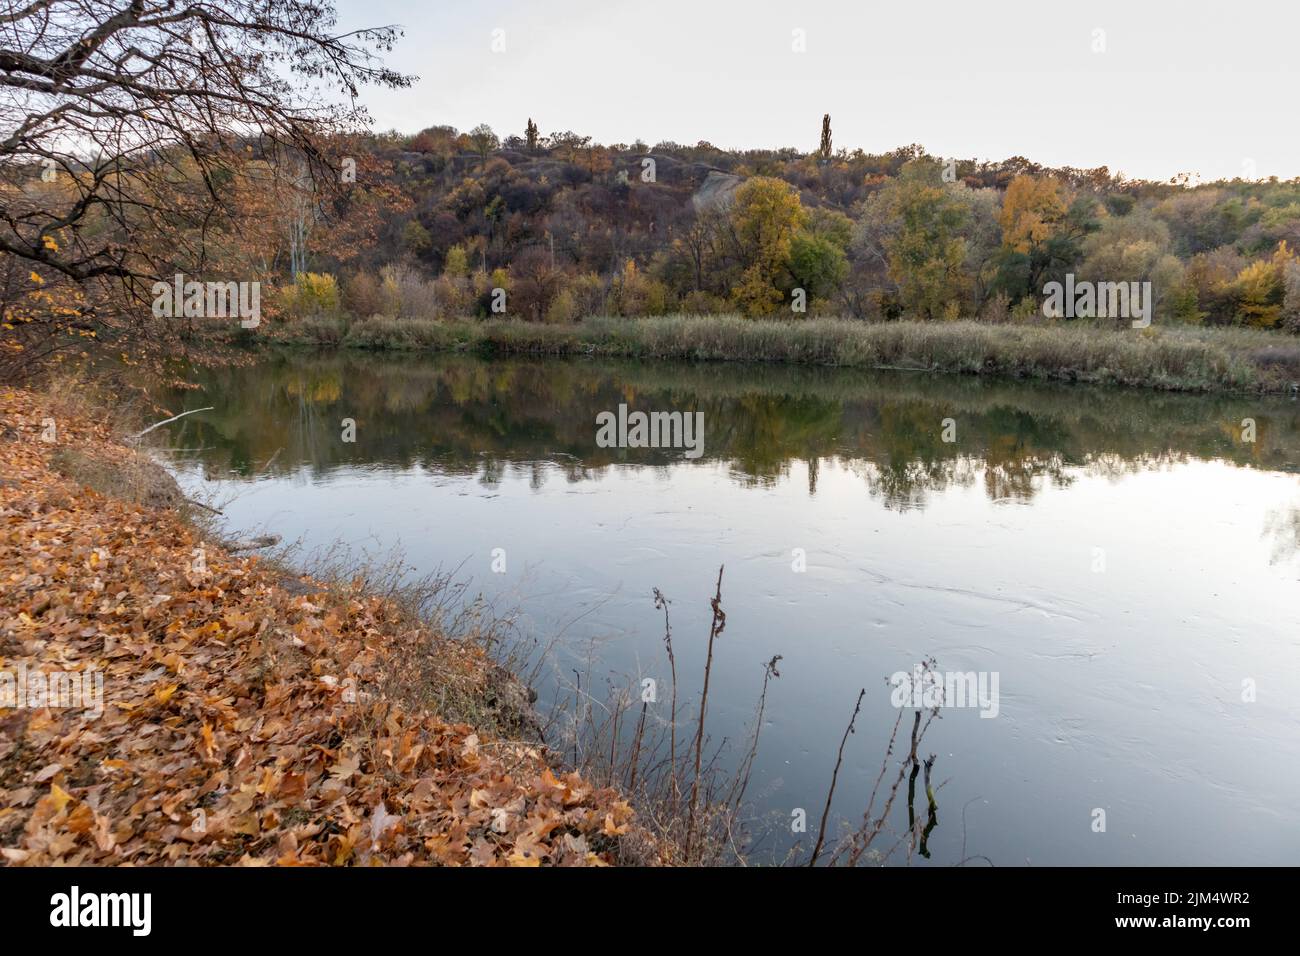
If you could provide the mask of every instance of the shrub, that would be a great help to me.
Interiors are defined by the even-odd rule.
[[[300,337],[316,345],[333,347],[342,344],[348,329],[347,323],[343,318],[336,316],[314,315],[303,318],[298,324],[297,331]]]
[[[569,288],[562,288],[551,301],[545,315],[545,322],[550,323],[566,323],[575,321],[579,318],[575,296]]]
[[[412,219],[406,225],[402,234],[402,245],[410,254],[416,257],[422,257],[430,251],[432,244],[430,234],[417,219]]]
[[[343,303],[348,312],[355,316],[367,316],[382,312],[383,302],[381,284],[378,278],[370,271],[361,270],[345,280],[343,288]]]
[[[580,320],[587,317],[605,315],[608,311],[608,289],[605,280],[596,273],[583,273],[572,278],[566,289],[573,298],[574,306],[574,318]]]
[[[683,314],[692,315],[710,315],[727,313],[730,309],[728,303],[720,297],[703,290],[695,290],[688,293],[682,298],[679,311]]]
[[[417,271],[409,265],[399,263],[384,266],[381,270],[381,314],[406,319],[436,319],[438,315],[436,291],[433,283],[421,277]]]
[[[512,286],[511,275],[506,268],[496,268],[490,274],[481,269],[475,272],[471,279],[471,287],[477,302],[477,311],[480,316],[494,316],[493,308],[497,301],[496,290],[500,289],[506,291],[506,306],[509,311],[509,296]]]
[[[434,282],[434,291],[440,315],[444,317],[464,317],[472,314],[473,299],[468,278],[454,277],[446,272]]]
[[[1200,308],[1196,285],[1189,279],[1185,278],[1169,290],[1162,303],[1162,312],[1172,320],[1179,323],[1197,325],[1201,324],[1206,315]]]
[[[292,285],[280,289],[280,303],[285,316],[297,320],[321,316],[337,316],[340,308],[339,290],[334,276],[330,274],[299,272]]]
[[[634,260],[628,259],[623,270],[613,283],[612,296],[616,310],[621,316],[634,317],[665,314],[669,310],[670,292],[663,283],[646,275],[638,270]]]
[[[1004,291],[998,291],[991,295],[985,302],[980,310],[978,317],[981,321],[992,324],[1006,324],[1012,320],[1010,297]]]
[[[511,264],[511,273],[515,280],[508,302],[508,313],[533,321],[548,320],[552,303],[563,287],[565,276],[554,264],[551,257],[543,248],[534,246],[524,250]]]

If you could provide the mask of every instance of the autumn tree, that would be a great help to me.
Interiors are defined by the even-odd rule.
[[[557,151],[560,157],[567,161],[574,162],[578,161],[580,154],[588,149],[592,143],[592,137],[588,135],[582,135],[572,131],[560,131],[552,134],[548,139],[550,146]]]
[[[1283,240],[1270,258],[1257,260],[1244,267],[1233,280],[1225,285],[1225,292],[1236,307],[1236,321],[1247,326],[1271,328],[1280,324],[1286,315],[1284,310],[1287,305],[1288,277],[1297,262],[1296,255]]]
[[[899,174],[865,204],[859,243],[868,254],[883,258],[903,308],[920,317],[956,316],[967,284],[963,266],[967,245],[962,231],[967,224],[968,207],[941,178],[939,165],[919,158],[905,165]]]
[[[966,217],[961,232],[965,245],[965,268],[972,314],[979,314],[990,296],[992,285],[996,278],[1003,235],[1000,228],[1001,197],[995,188],[972,188],[959,181],[945,184],[946,194],[966,207]]]
[[[1170,252],[1171,237],[1167,225],[1143,208],[1123,216],[1111,215],[1102,220],[1097,231],[1088,236],[1081,245],[1082,259],[1077,268],[1080,278],[1096,282],[1150,282],[1158,315],[1168,298],[1179,293],[1183,284],[1184,267]]]
[[[1002,229],[1004,254],[999,268],[998,287],[1016,298],[1039,295],[1046,281],[1057,278],[1082,256],[1081,241],[1098,227],[1094,215],[1096,202],[1087,195],[1073,196],[1065,185],[1056,177],[1021,174],[1011,181],[1004,197],[999,221]]]
[[[138,325],[152,280],[175,272],[201,272],[209,261],[212,220],[223,214],[228,184],[251,156],[290,155],[303,162],[313,182],[329,189],[343,186],[338,160],[323,144],[330,133],[362,127],[368,119],[356,100],[361,85],[406,86],[412,79],[382,67],[375,54],[389,50],[401,32],[393,28],[336,31],[332,4],[315,0],[211,0],[183,7],[169,0],[34,0],[0,17],[0,251],[29,264],[32,275],[75,282],[92,301],[93,319],[102,325],[112,313]]]
[[[428,254],[431,248],[431,240],[430,235],[417,219],[411,219],[404,228],[402,234],[402,244],[406,251],[416,258],[421,258]]]
[[[499,147],[499,139],[495,133],[488,124],[481,124],[471,129],[468,135],[470,142],[475,153],[479,155],[481,163],[485,164],[487,156]]]
[[[734,301],[746,315],[764,315],[773,313],[783,300],[791,284],[789,268],[793,240],[808,218],[795,189],[783,180],[759,176],[748,180],[735,190],[730,215],[731,230],[742,273],[738,285],[732,292]]]
[[[1065,216],[1069,205],[1061,183],[1056,178],[1019,175],[1009,184],[1004,197],[1000,219],[1004,245],[1015,252],[1027,254],[1046,243],[1052,236]]]
[[[1294,334],[1300,334],[1300,257],[1286,263],[1283,272],[1283,302],[1281,316],[1281,324],[1285,330]]]
[[[333,157],[345,157],[348,180],[341,189],[321,189],[312,181],[300,156],[284,155],[248,161],[231,176],[223,195],[222,214],[213,218],[207,245],[210,271],[217,274],[237,274],[268,280],[285,271],[292,280],[299,272],[341,268],[370,253],[390,223],[403,221],[413,204],[410,196],[391,180],[394,165],[358,137],[332,137],[321,142]]]
[[[668,280],[680,292],[707,292],[724,298],[728,296],[735,266],[729,257],[731,229],[728,212],[725,208],[709,207],[698,211],[677,229],[667,250],[664,271]]]
[[[454,278],[463,278],[469,275],[470,269],[467,251],[464,246],[458,244],[452,246],[446,254],[443,273]]]
[[[562,286],[563,272],[556,267],[548,251],[539,245],[527,248],[513,261],[511,271],[514,281],[511,291],[511,309],[531,321],[542,321]]]

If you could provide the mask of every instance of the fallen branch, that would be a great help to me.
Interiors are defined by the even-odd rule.
[[[184,500],[189,503],[205,509],[219,515],[225,514],[221,510],[191,498],[185,497]]]
[[[273,547],[281,542],[281,536],[277,534],[268,534],[250,538],[243,538],[227,543],[226,547],[232,554],[244,551],[257,550]]]
[[[184,412],[165,420],[156,423],[129,437],[129,441],[137,441],[142,437],[157,428],[175,421],[188,415],[204,411],[213,410],[214,407],[209,406]]]
[[[273,462],[278,458],[279,454],[283,451],[283,447],[277,449],[275,453],[269,458],[258,473],[260,475],[265,474]]]

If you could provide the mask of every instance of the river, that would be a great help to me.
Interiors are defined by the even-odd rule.
[[[535,681],[541,709],[565,706],[577,671],[597,695],[655,680],[662,703],[669,675],[654,587],[668,597],[682,701],[698,693],[719,566],[727,625],[715,648],[707,729],[723,764],[743,758],[767,660],[783,656],[769,690],[748,799],[756,859],[781,859],[801,810],[815,832],[842,736],[860,689],[867,689],[835,791],[835,825],[860,818],[898,712],[890,677],[931,658],[939,674],[974,675],[986,694],[943,709],[923,742],[934,761],[938,820],[918,865],[1295,864],[1300,843],[1300,403],[1283,399],[1191,396],[886,372],[781,367],[291,352],[258,353],[245,365],[190,371],[202,389],[165,396],[173,409],[216,406],[168,427],[173,465],[188,493],[219,504],[232,531],[273,531],[309,550],[339,544],[360,554],[400,548],[413,575],[447,569],[499,607],[518,608],[520,629],[546,651]],[[597,444],[597,415],[626,410],[700,413],[699,448],[610,448]],[[901,799],[890,826],[907,827]]]

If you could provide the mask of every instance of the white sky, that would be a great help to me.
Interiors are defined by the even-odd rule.
[[[1131,176],[1163,180],[1184,170],[1208,179],[1300,175],[1300,0],[1146,0],[1071,2],[1056,0],[834,0],[787,2],[753,0],[481,0],[443,3],[426,0],[338,0],[342,28],[400,23],[407,33],[387,62],[422,79],[410,90],[362,93],[378,128],[410,132],[441,123],[465,130],[486,121],[501,135],[521,133],[530,114],[545,134],[569,128],[602,142],[709,141],[720,147],[817,147],[822,113],[831,113],[835,147],[881,152],[916,141],[935,155],[999,159],[1019,154],[1047,165],[1106,166]],[[795,29],[805,30],[806,53],[791,50]],[[492,32],[504,30],[505,52],[492,52]],[[1093,53],[1094,30],[1104,30],[1105,52]]]

